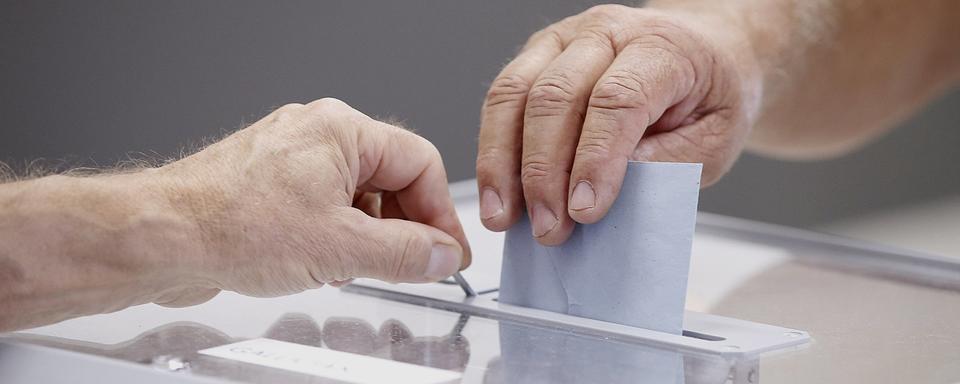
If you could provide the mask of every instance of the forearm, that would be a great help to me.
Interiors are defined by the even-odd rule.
[[[133,305],[151,302],[183,286],[196,285],[199,257],[199,243],[193,223],[170,206],[163,191],[164,178],[153,175],[155,169],[138,173],[83,177],[56,176],[0,185],[0,331],[43,325],[76,316],[115,311]]]
[[[741,36],[746,39],[730,48],[740,60],[752,61],[760,71],[762,96],[748,148],[765,154],[790,158],[822,157],[841,153],[878,135],[919,107],[923,103],[957,82],[960,73],[960,25],[956,19],[960,12],[960,2],[944,0],[904,1],[897,0],[857,1],[826,0],[796,1],[741,0],[732,2],[663,0],[650,2],[651,7],[683,12],[703,18],[714,25],[719,35]]]

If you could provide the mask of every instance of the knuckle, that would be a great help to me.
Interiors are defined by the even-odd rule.
[[[520,176],[520,167],[516,160],[513,156],[504,154],[503,150],[497,149],[479,152],[476,163],[476,176],[484,184],[501,186],[510,184]]]
[[[628,109],[646,106],[650,98],[646,91],[647,87],[643,78],[634,72],[622,71],[616,71],[607,75],[597,83],[590,100],[589,105],[594,108],[611,110],[620,109]]]
[[[490,176],[494,175],[503,170],[503,168],[498,166],[494,162],[487,160],[481,160],[479,157],[476,163],[476,170],[477,178],[481,181],[488,181],[493,178]]]
[[[675,73],[682,74],[685,79],[692,80],[696,79],[698,64],[714,60],[712,47],[705,42],[703,38],[688,28],[669,21],[658,20],[647,23],[644,27],[646,32],[630,43],[645,49],[650,60],[660,62],[665,72],[671,71]]]
[[[668,30],[664,27],[660,27],[659,29],[652,29],[650,33],[643,35],[642,38],[638,39],[637,44],[646,46],[648,48],[654,48],[663,51],[664,55],[669,56],[680,56],[684,49],[682,48],[684,44],[677,40],[680,39],[677,33],[672,30]]]
[[[578,38],[597,42],[614,48],[618,50],[636,34],[635,19],[625,20],[624,14],[637,11],[637,9],[617,4],[605,4],[593,7],[582,13],[578,25]]]
[[[543,153],[536,153],[528,155],[524,159],[521,168],[521,183],[525,186],[535,186],[539,185],[551,177],[555,171],[556,167],[555,163],[549,160],[547,154]]]
[[[291,112],[296,111],[301,109],[304,105],[300,103],[288,103],[284,105],[277,109],[278,112],[282,111],[285,112]]]
[[[620,135],[619,129],[611,127],[595,128],[588,131],[584,131],[577,148],[576,155],[577,160],[586,160],[607,158],[613,149],[614,143],[616,143]]]
[[[538,31],[531,35],[526,44],[528,45],[532,44],[536,42],[547,40],[552,40],[560,46],[563,46],[563,42],[564,40],[560,29],[563,22],[561,22],[550,26],[544,29]]]
[[[568,75],[561,73],[548,74],[538,79],[532,87],[527,100],[527,111],[531,116],[544,115],[554,115],[561,114],[573,104],[575,103],[578,97],[575,92],[575,87]]]
[[[347,104],[338,99],[330,97],[322,98],[309,103],[305,106],[308,111],[314,113],[331,113],[337,111],[341,111],[350,107]]]
[[[518,106],[522,106],[531,87],[530,82],[521,76],[513,74],[509,74],[500,76],[493,81],[486,96],[485,107],[494,107],[503,104],[508,104]]]
[[[420,136],[404,128],[394,125],[388,125],[377,125],[377,128],[373,130],[373,132],[384,136],[392,141],[413,141],[418,147],[421,143],[418,139]]]
[[[442,155],[438,148],[424,138],[420,137],[420,139],[424,144],[424,150],[428,152],[428,156],[431,161],[431,163],[436,164],[442,164]]]
[[[299,129],[304,132],[311,134],[328,133],[338,130],[349,129],[354,125],[350,123],[350,114],[351,108],[341,101],[333,98],[322,98],[296,108],[296,113],[300,120]]]
[[[667,47],[674,48],[678,48],[688,44],[688,40],[696,34],[691,28],[682,23],[667,17],[650,17],[644,19],[640,22],[645,33],[639,36],[639,39]]]
[[[582,14],[590,17],[603,18],[614,18],[628,10],[631,10],[632,8],[623,5],[615,4],[602,4],[591,7]]]
[[[299,103],[288,103],[276,109],[273,113],[273,122],[280,123],[286,123],[295,120],[295,116],[301,111],[304,105]]]
[[[424,152],[431,160],[437,161],[442,159],[442,156],[438,148],[431,142],[427,139],[415,133],[399,127],[392,127],[391,132],[400,137],[408,139],[411,144],[410,150],[411,149]]]
[[[613,49],[615,53],[620,46],[623,39],[620,36],[624,33],[617,28],[613,28],[604,21],[599,21],[594,24],[585,26],[575,39],[582,43],[589,43],[596,47],[603,49]]]
[[[509,155],[500,148],[498,147],[486,147],[488,148],[481,149],[478,154],[476,164],[476,169],[478,174],[492,174],[504,170],[503,163],[507,160]]]

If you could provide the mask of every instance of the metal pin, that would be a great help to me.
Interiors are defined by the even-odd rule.
[[[454,279],[464,292],[467,297],[473,297],[478,295],[461,274],[462,273],[458,272],[453,275]]]

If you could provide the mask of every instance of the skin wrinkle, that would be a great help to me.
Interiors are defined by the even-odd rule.
[[[555,74],[551,73],[540,77],[535,81],[527,98],[527,117],[550,116],[555,116],[559,112],[564,112],[567,105],[576,103],[581,97],[576,94],[573,90],[575,86],[568,76],[564,74]]]
[[[600,130],[596,129],[589,132],[585,132],[581,135],[577,150],[577,156],[591,156],[602,160],[608,154],[613,152],[612,142],[611,139],[616,138],[621,130],[612,128],[607,130]]]
[[[625,71],[612,73],[605,76],[594,91],[593,97],[600,98],[605,98],[626,93],[635,93],[643,95],[641,100],[647,100],[648,96],[644,93],[641,81],[632,73]],[[610,84],[611,90],[604,92],[603,87]]]
[[[582,26],[582,31],[579,36],[571,41],[570,44],[578,43],[591,42],[593,46],[605,50],[609,48],[614,57],[618,54],[616,38],[613,31],[608,26],[601,24],[595,24],[591,25]]]
[[[197,230],[198,242],[202,246],[201,253],[206,254],[217,254],[217,248],[208,245],[213,244],[229,244],[230,231],[225,224],[233,211],[237,211],[238,207],[230,203],[226,189],[214,183],[207,183],[208,178],[195,178],[196,183],[189,183],[193,180],[183,180],[177,183],[173,193],[166,194],[170,205],[177,211],[181,211],[194,218]],[[240,235],[245,236],[247,232],[246,228],[239,228]],[[214,279],[213,285],[219,287],[224,286]],[[228,249],[227,254],[233,254]]]
[[[370,139],[369,142],[373,143],[372,148],[359,154],[360,160],[356,174],[356,178],[353,183],[363,185],[369,184],[378,189],[382,189],[382,187],[370,182],[374,174],[377,174],[379,170],[384,169],[384,154],[388,149],[388,147],[397,143],[395,142],[386,142]],[[390,186],[395,188],[386,188],[395,190],[404,188],[408,186]],[[363,133],[358,131],[359,140],[364,140]],[[422,171],[418,177],[422,176]],[[365,168],[363,164],[367,165]]]
[[[627,75],[612,74],[598,84],[593,93],[590,100],[589,107],[594,109],[595,112],[609,114],[617,117],[619,110],[623,109],[632,110],[636,109],[647,110],[649,97],[646,88],[638,78],[631,78]],[[618,77],[625,77],[628,81],[636,83],[633,87],[623,83]],[[644,127],[649,125],[652,118],[647,112]]]
[[[538,152],[534,153],[527,153],[523,159],[523,164],[521,170],[521,182],[524,184],[538,183],[549,177],[556,169],[555,165],[550,162],[547,154],[543,152]]]
[[[399,276],[402,276],[402,270],[407,262],[407,256],[416,253],[417,249],[417,243],[413,242],[411,238],[407,238],[406,240],[400,248],[401,252],[401,257],[396,259],[396,261],[391,268],[392,273],[388,280],[397,280]]]
[[[332,162],[336,165],[336,171],[344,185],[343,193],[343,197],[348,199],[356,193],[359,188],[364,188],[366,184],[366,179],[370,176],[364,176],[361,168],[364,163],[363,158],[370,156],[349,144],[353,142],[369,142],[361,131],[356,132],[351,132],[351,137],[330,138],[326,145],[339,146],[339,150],[335,151],[334,155],[339,161]],[[377,162],[379,165],[380,159]]]
[[[390,249],[388,244],[379,243],[378,240],[365,238],[365,232],[357,233],[356,228],[362,228],[362,223],[344,223],[345,220],[365,221],[363,217],[354,218],[348,215],[343,215],[336,212],[330,215],[337,226],[335,230],[328,231],[324,241],[318,242],[319,251],[314,256],[325,255],[333,255],[332,259],[325,257],[323,261],[317,260],[315,265],[324,265],[324,271],[332,271],[326,273],[331,282],[346,280],[357,276],[361,272],[357,255],[348,255],[340,250],[353,247],[362,249],[366,246],[367,251],[362,254],[372,254],[383,249]],[[353,239],[349,242],[342,236],[337,234],[349,234]],[[372,269],[381,270],[384,266],[378,265]],[[340,211],[353,208],[342,208],[337,211]]]
[[[438,152],[437,154],[433,155],[437,160],[421,170],[421,172],[417,174],[413,180],[422,180],[435,170],[431,169],[434,165],[432,165],[441,162]],[[409,184],[397,189],[400,189],[397,193],[398,199],[404,199],[409,198],[413,199],[420,198],[424,198],[421,196],[415,196],[410,193],[406,189],[411,186]],[[446,217],[433,217],[431,218],[426,218],[425,224],[432,225],[437,224],[436,222],[432,222],[428,220],[442,220]]]
[[[332,241],[335,247],[345,246],[339,240],[331,239],[322,239],[312,235],[310,226],[305,223],[302,227],[288,234],[287,242],[293,245],[290,253],[295,257],[298,256],[306,260],[311,260],[310,265],[303,265],[303,267],[312,281],[320,283],[329,283],[351,277],[353,274],[353,268],[345,268],[342,266],[347,265],[346,260],[342,260],[336,263],[331,263],[321,270],[315,267],[322,261],[316,255],[322,255],[329,254],[328,244]],[[299,289],[313,288],[308,285]],[[296,258],[290,261],[294,262]]]
[[[516,75],[509,75],[505,77],[495,79],[488,90],[485,105],[488,108],[506,104],[514,104],[518,107],[523,107],[526,103],[526,98],[532,86],[523,77]]]

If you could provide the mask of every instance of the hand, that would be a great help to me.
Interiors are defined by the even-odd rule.
[[[750,58],[732,32],[690,15],[681,17],[653,10],[605,4],[559,22],[533,35],[517,57],[505,67],[491,85],[483,107],[477,164],[478,184],[481,196],[481,219],[487,228],[501,232],[516,223],[525,205],[532,222],[533,235],[541,244],[556,245],[565,241],[576,223],[594,223],[602,218],[617,198],[629,160],[704,163],[702,186],[713,184],[729,169],[742,150],[757,108],[759,76],[754,74]]]
[[[418,365],[463,372],[470,358],[470,344],[468,339],[457,331],[458,323],[452,333],[438,336],[416,336],[401,320],[389,319],[382,323],[378,330],[371,324],[362,319],[347,317],[327,317],[320,333],[327,348],[339,351],[371,356]]]
[[[470,265],[470,251],[449,194],[444,168],[438,151],[426,140],[406,130],[371,119],[336,99],[322,99],[306,105],[292,104],[280,108],[253,125],[188,158],[161,168],[159,172],[168,182],[172,204],[195,218],[208,262],[203,274],[207,288],[190,287],[173,292],[157,302],[174,306],[193,304],[213,296],[219,288],[255,296],[272,296],[294,293],[329,283],[338,284],[356,277],[369,277],[394,282],[427,282],[440,280]]]

